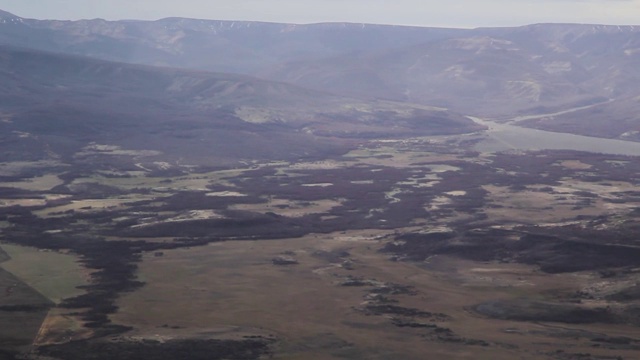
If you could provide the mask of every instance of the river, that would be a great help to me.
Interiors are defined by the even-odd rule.
[[[502,124],[474,117],[468,117],[477,123],[489,127],[485,132],[486,138],[476,145],[476,150],[483,152],[496,152],[510,150],[570,150],[617,155],[640,156],[640,142],[635,142],[562,133],[520,127],[514,125]]]

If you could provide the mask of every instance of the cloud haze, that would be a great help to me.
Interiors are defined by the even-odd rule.
[[[121,19],[156,19],[172,16],[209,19],[246,20],[298,23],[331,22],[335,21],[454,27],[507,26],[546,22],[620,24],[640,25],[640,0],[492,0],[488,1],[456,0],[439,1],[427,0],[196,0],[109,0],[0,0],[0,8],[23,17],[57,19],[104,18],[112,20]]]

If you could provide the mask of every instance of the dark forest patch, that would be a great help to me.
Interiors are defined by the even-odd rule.
[[[460,234],[450,233],[438,233],[424,234],[416,233],[397,236],[396,241],[385,245],[383,251],[404,255],[407,260],[422,261],[432,255],[448,255],[476,261],[497,261],[514,262],[537,265],[544,271],[550,273],[558,273],[604,269],[614,267],[640,266],[640,249],[619,245],[601,244],[552,236],[493,230],[469,231]],[[518,235],[519,240],[513,240],[513,234]]]
[[[236,341],[230,340],[171,340],[163,342],[148,340],[131,342],[119,341],[110,342],[102,341],[78,341],[60,345],[44,346],[38,349],[39,354],[53,357],[62,360],[73,360],[77,359],[94,360],[136,360],[143,359],[166,360],[180,360],[184,359],[197,360],[248,360],[257,359],[261,356],[270,353],[267,341],[253,340]]]
[[[520,299],[521,300],[498,301],[493,301],[487,302],[474,306],[473,310],[478,313],[493,318],[507,320],[528,321],[557,322],[573,324],[604,323],[616,323],[620,321],[614,313],[605,308],[588,308],[577,305],[543,302]]]

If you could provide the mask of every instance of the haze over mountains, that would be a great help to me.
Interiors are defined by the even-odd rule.
[[[447,107],[457,111],[492,116],[508,116],[516,112],[532,113],[602,102],[607,99],[624,100],[640,95],[640,71],[636,65],[640,56],[640,26],[622,26],[543,24],[512,28],[484,28],[467,30],[337,23],[306,25],[201,20],[170,18],[154,21],[110,21],[98,20],[64,21],[24,19],[4,12],[0,25],[0,43],[124,62],[247,74],[354,97],[387,99]]]
[[[63,111],[94,111],[101,108],[119,118],[134,118],[144,112],[144,120],[185,115],[208,119],[208,124],[221,130],[220,119],[244,118],[243,127],[279,123],[294,128],[298,135],[365,136],[387,131],[394,135],[411,133],[419,126],[425,134],[466,131],[475,127],[461,116],[402,103],[436,106],[458,113],[507,120],[520,115],[533,115],[519,125],[612,138],[635,139],[640,122],[637,110],[640,106],[640,26],[620,26],[544,24],[514,28],[448,29],[337,23],[303,25],[168,18],[156,21],[118,21],[92,20],[68,21],[24,19],[4,11],[0,15],[4,111],[13,111],[11,107],[29,104],[29,109],[11,114],[27,117],[53,105]],[[164,67],[158,69],[96,61],[88,58]],[[424,124],[426,116],[442,123],[425,131]],[[616,114],[605,122],[599,114]],[[166,67],[192,69],[188,71],[171,70]],[[70,54],[77,57],[60,56],[52,53]],[[253,76],[227,75],[231,73]]]
[[[0,72],[1,84],[3,148],[6,158],[14,161],[44,158],[67,158],[91,143],[108,143],[136,150],[156,150],[173,159],[189,158],[190,163],[225,163],[231,159],[295,158],[340,150],[351,139],[378,137],[457,133],[476,130],[480,128],[464,117],[440,110],[389,102],[356,100],[290,85],[239,75],[132,65],[4,46],[0,46]],[[16,147],[16,142],[26,145]]]

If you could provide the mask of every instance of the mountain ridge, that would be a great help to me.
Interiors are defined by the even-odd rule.
[[[295,24],[173,18],[152,21],[136,20],[118,21],[96,20],[65,21],[51,20],[29,20],[0,23],[0,43],[62,53],[73,54],[111,61],[249,75],[357,99],[405,102],[447,108],[460,113],[505,120],[522,115],[532,115],[640,95],[640,25],[536,24],[517,27],[457,29],[345,23]],[[620,129],[620,134],[635,130],[633,124],[640,124],[640,116]],[[607,108],[628,106],[629,101],[611,103]],[[593,135],[593,128],[582,133]],[[616,109],[615,113],[634,113]]]

